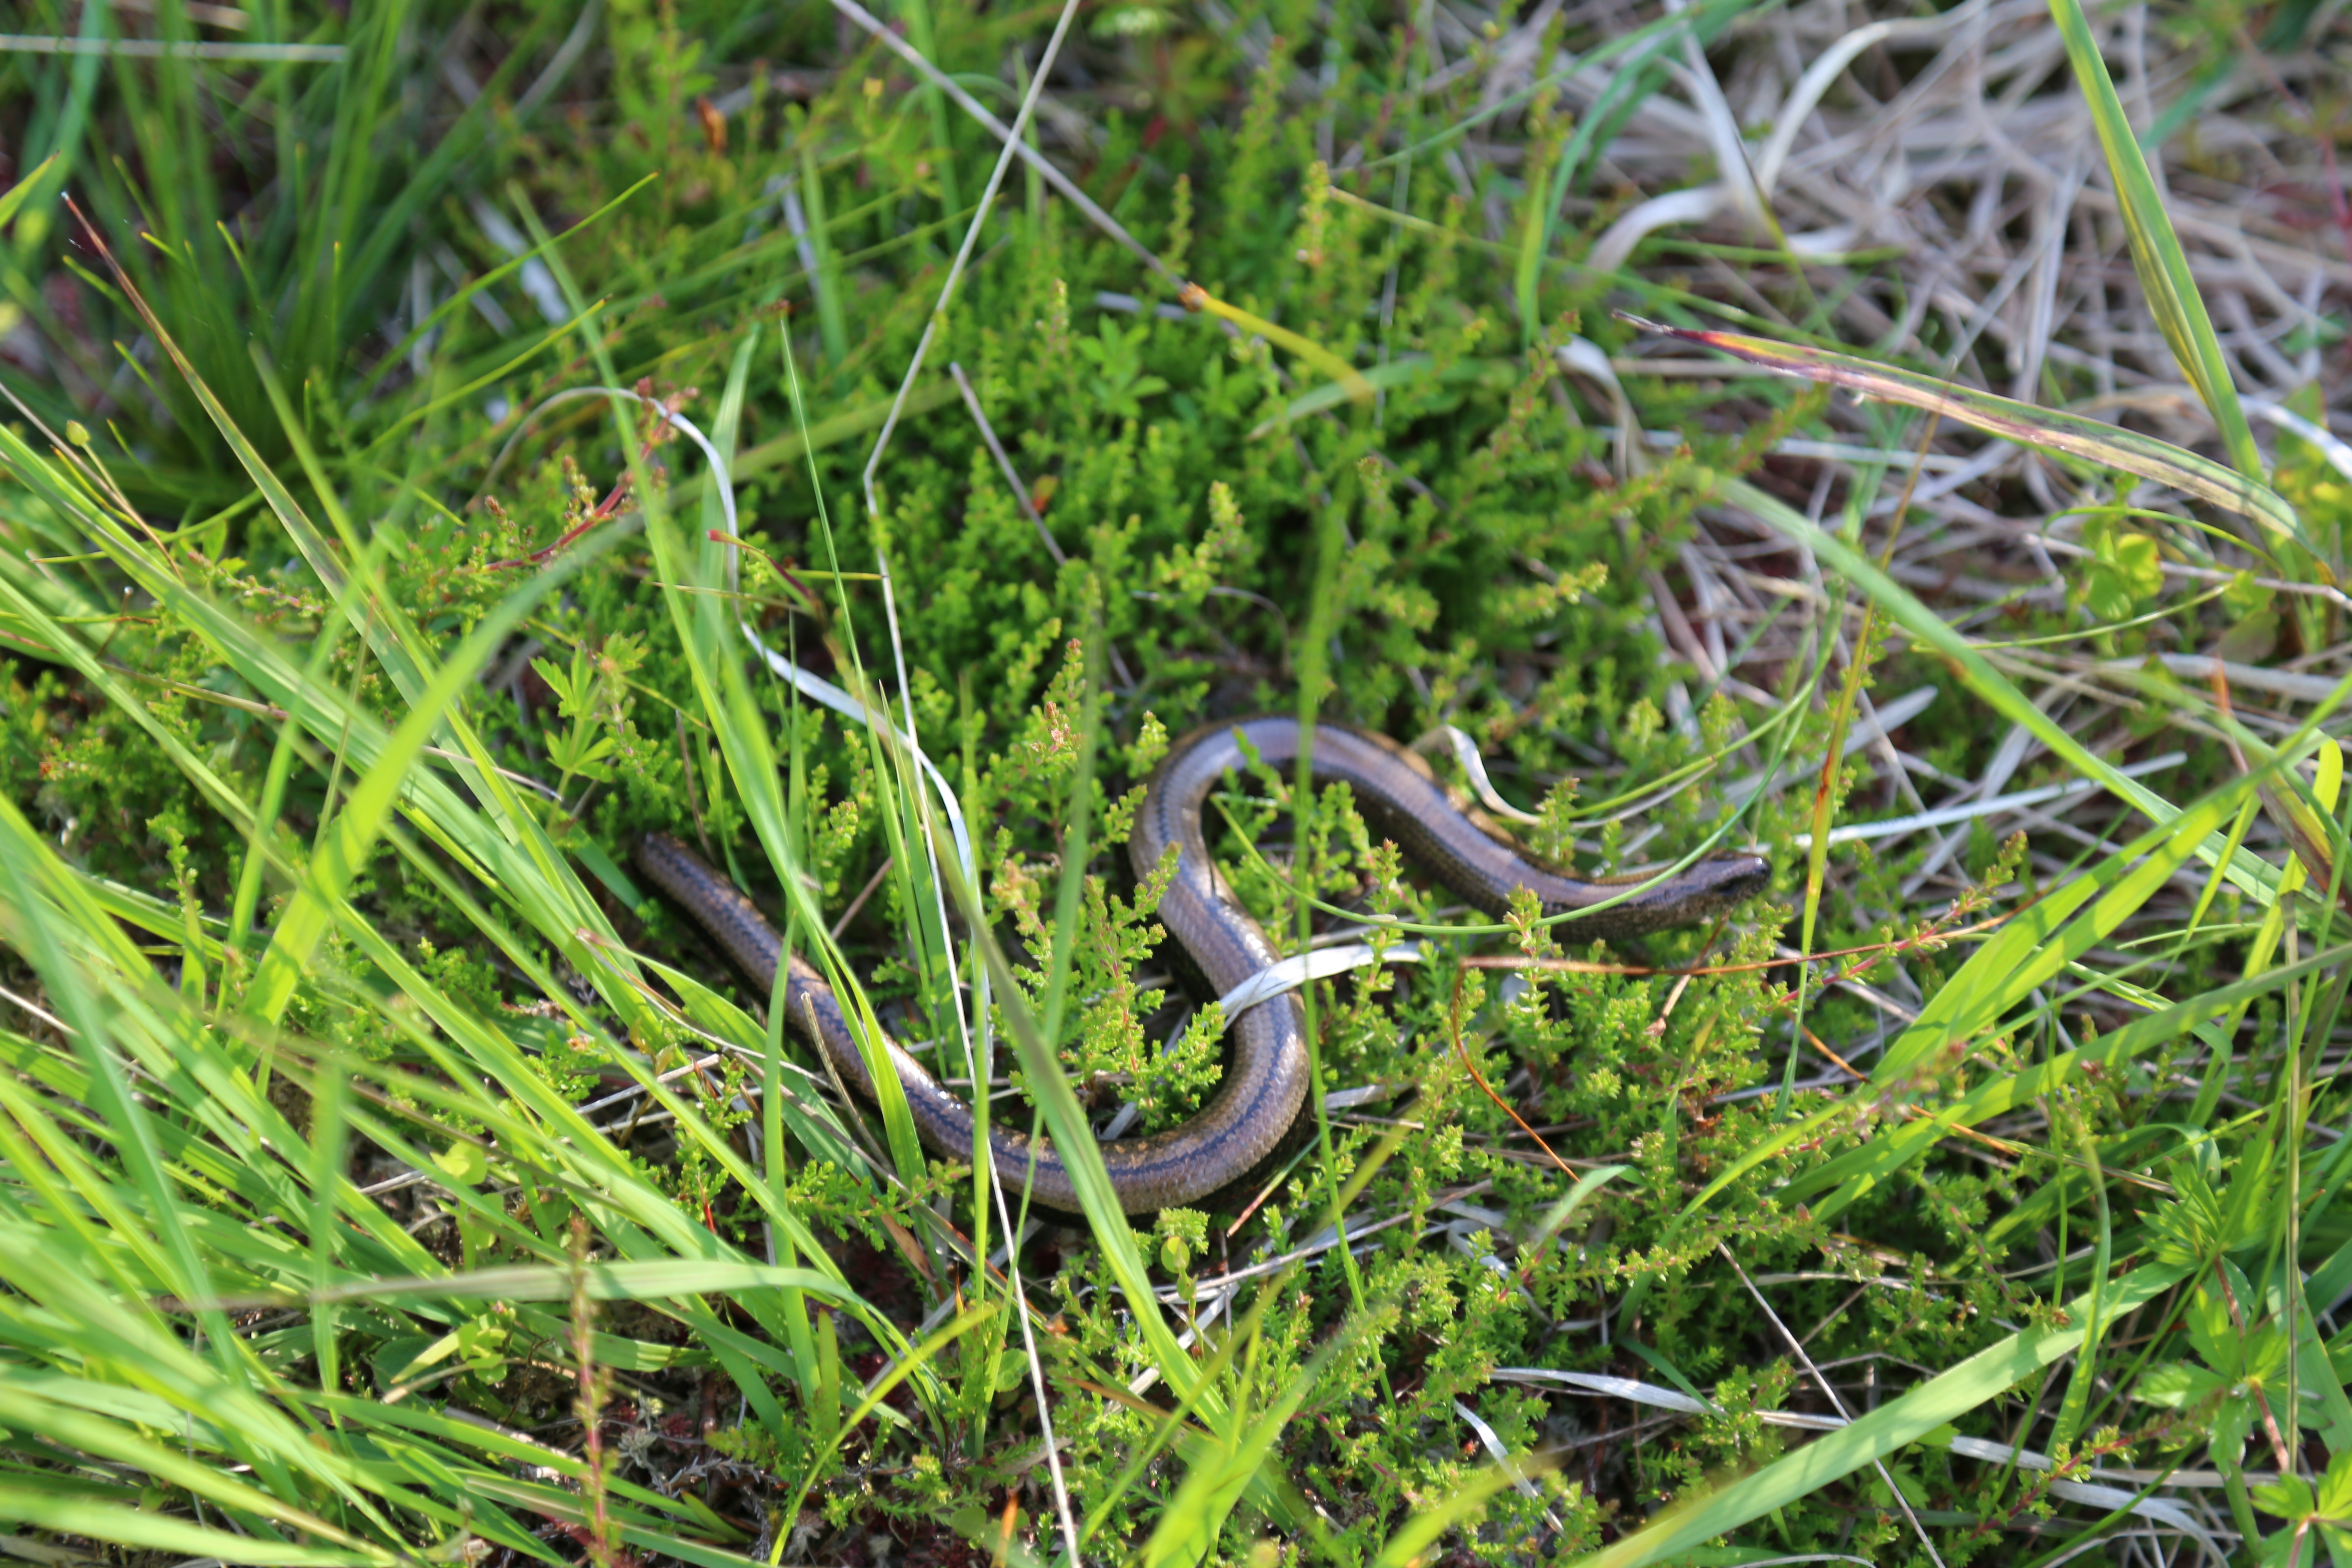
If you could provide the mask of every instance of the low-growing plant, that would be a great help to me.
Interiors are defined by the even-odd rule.
[[[2343,974],[2337,685],[2297,721],[2241,711],[2230,671],[2341,634],[2336,447],[2292,445],[2267,478],[2184,257],[2073,0],[2057,8],[2156,319],[2221,435],[2222,457],[1961,386],[1906,346],[1843,354],[1785,235],[1742,281],[1582,267],[1591,226],[1623,216],[1608,154],[1674,74],[1739,43],[1738,6],[1665,12],[1614,33],[1591,17],[1132,5],[1079,20],[941,4],[773,15],[614,0],[604,18],[410,5],[316,25],[255,12],[260,54],[114,51],[24,84],[4,321],[47,357],[0,365],[16,416],[0,430],[0,1510],[25,1552],[265,1563],[781,1561],[1528,1562],[2050,1560],[2141,1530],[2273,1563],[2343,1550],[2352,1415],[2326,1311],[2352,1283],[2329,1090]],[[1154,918],[1174,864],[1130,867],[1125,845],[1154,767],[1189,731],[1262,710],[1393,735],[1549,860],[1604,876],[1752,845],[1772,887],[1722,923],[1611,946],[1549,924],[1530,899],[1486,921],[1370,829],[1352,791],[1256,764],[1211,795],[1207,842],[1239,900],[1288,951],[1344,951],[1304,992],[1318,1078],[1294,1154],[1242,1208],[1122,1216],[1084,1155],[1096,1131],[1178,1126],[1214,1088],[1225,1016]],[[632,866],[646,832],[677,833],[765,906],[870,1039],[887,1029],[954,1087],[1072,1152],[1086,1212],[1061,1215],[916,1142],[900,1098],[859,1100]],[[1919,465],[1796,471],[1826,439],[1901,458],[1963,425],[2041,447],[2075,488],[2079,571],[1964,622],[1893,570]],[[1633,380],[1652,332],[1875,399],[1855,413],[1789,379]],[[2053,660],[2137,683],[2139,710],[2094,732],[2026,689]],[[1779,608],[1710,619],[1719,509],[1750,519],[1739,565]],[[2077,795],[2086,780],[2120,808],[1998,837],[1984,823]],[[227,20],[176,3],[155,13],[162,45]],[[1911,792],[1999,775],[1947,820]],[[2227,635],[2207,689],[2167,655]],[[107,42],[108,7],[33,25]],[[2180,1501],[2189,1463],[2210,1467],[2221,1510]],[[1932,734],[1885,718],[1932,685]]]

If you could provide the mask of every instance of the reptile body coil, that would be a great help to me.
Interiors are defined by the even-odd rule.
[[[1302,1006],[1293,993],[1246,1008],[1228,1022],[1232,1053],[1220,1088],[1194,1119],[1165,1132],[1099,1144],[1115,1192],[1129,1214],[1201,1204],[1256,1178],[1283,1149],[1307,1100],[1309,1070]],[[1178,863],[1156,916],[1219,995],[1277,962],[1283,956],[1213,865],[1203,840],[1202,805],[1221,778],[1248,763],[1243,742],[1265,763],[1287,773],[1297,758],[1302,730],[1294,719],[1269,717],[1203,726],[1177,742],[1153,775],[1129,844],[1138,877],[1149,877],[1172,844]],[[1532,890],[1549,916],[1586,910],[1650,878],[1575,879],[1538,865],[1481,816],[1459,806],[1421,758],[1384,738],[1330,724],[1317,724],[1312,743],[1312,773],[1318,784],[1347,783],[1368,826],[1390,837],[1460,897],[1490,914],[1503,914],[1517,888]],[[656,832],[637,847],[637,866],[696,920],[762,992],[772,993],[783,942],[755,903],[674,837]],[[1614,906],[1555,928],[1561,938],[1613,940],[1697,922],[1726,911],[1766,885],[1768,865],[1753,854],[1707,858]],[[797,952],[791,957],[786,1016],[862,1097],[874,1096],[867,1068],[831,985]],[[887,1044],[920,1138],[939,1154],[969,1160],[974,1148],[972,1110],[893,1040]],[[1016,1191],[1029,1182],[1034,1202],[1073,1212],[1080,1207],[1071,1175],[1048,1142],[992,1124],[988,1135],[997,1178]]]

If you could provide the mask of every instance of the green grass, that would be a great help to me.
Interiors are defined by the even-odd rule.
[[[1821,13],[1724,5],[1540,26],[1473,9],[1128,5],[1079,11],[1034,96],[1060,11],[908,3],[886,47],[845,8],[372,5],[306,25],[290,10],[36,5],[24,33],[331,47],[304,62],[0,54],[0,1552],[56,1563],[1156,1563],[2301,1562],[2352,1555],[2343,1100],[2343,473],[2315,442],[2253,443],[2244,333],[2216,331],[2209,258],[2166,204],[2232,177],[2215,154],[2156,146],[2073,0],[2047,21],[2074,72],[2036,90],[2095,129],[2121,226],[2068,267],[2133,258],[2158,363],[2078,323],[2006,340],[2039,370],[2021,385],[1963,312],[1905,313],[1929,260],[1915,247],[1809,237],[1836,173],[1803,163],[1811,133],[1749,121],[1759,77]],[[1321,1084],[1313,1139],[1251,1213],[1124,1217],[1088,1149],[1116,1109],[1141,1133],[1189,1117],[1220,1066],[1124,853],[1141,784],[1173,735],[1255,710],[1471,742],[1537,851],[1605,872],[1757,845],[1775,884],[1731,921],[1617,952],[1462,915],[1330,790],[1261,768],[1216,797],[1212,848],[1279,941],[1355,954],[1307,994]],[[754,891],[863,1019],[1072,1155],[1087,1212],[1061,1217],[918,1145],[900,1095],[859,1103],[628,867],[647,829],[679,832]],[[2206,103],[2231,67],[2294,79],[2327,38],[2163,7],[2145,18]],[[1927,13],[1840,55],[1884,106],[1947,36]],[[1713,191],[1604,277],[1583,266],[1611,226],[1671,190]],[[2095,789],[1924,831],[1929,808],[2083,782]],[[1955,490],[1979,432],[2044,455]],[[2326,379],[2275,403],[2326,426]],[[2115,387],[2174,402],[2113,424]],[[1769,171],[1726,174],[1726,134]]]

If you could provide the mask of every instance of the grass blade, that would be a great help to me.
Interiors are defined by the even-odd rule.
[[[1917,407],[2016,442],[2126,472],[2199,498],[2253,522],[2272,542],[2289,542],[2316,555],[2319,552],[2293,506],[2263,481],[2259,467],[2251,474],[2234,471],[2172,444],[2083,416],[2041,407],[1852,355],[1797,346],[1727,331],[1677,329],[1635,320],[1643,330],[1709,347],[1783,374],[1846,389],[1859,396]]]
[[[274,1023],[293,996],[296,982],[354,878],[363,869],[374,845],[404,789],[408,772],[465,687],[539,602],[615,543],[620,531],[605,530],[603,538],[585,541],[554,568],[533,575],[486,616],[453,656],[438,667],[418,701],[403,720],[324,835],[308,876],[260,959],[247,1006],[254,1016]]]
[[[2050,10],[2093,121],[2114,183],[2145,300],[2179,364],[2214,419],[2234,468],[2248,480],[2259,483],[2265,470],[2211,321],[2137,135],[2132,130],[2079,0],[2050,0]]]
[[[169,1554],[175,1559],[255,1564],[255,1568],[359,1568],[400,1563],[403,1556],[383,1550],[340,1550],[299,1545],[205,1526],[128,1504],[136,1494],[100,1499],[53,1492],[21,1483],[0,1483],[0,1519],[64,1535]]]
[[[2180,810],[2087,748],[2003,678],[1963,636],[1871,563],[1862,552],[1772,496],[1742,480],[1727,480],[1720,488],[1720,495],[1801,543],[1869,595],[1912,637],[1951,659],[1969,687],[2004,718],[2021,725],[2054,754],[2110,790],[2161,826],[2173,820]],[[2220,864],[2233,883],[2264,905],[2273,901],[2278,872],[2242,847],[2231,852],[2226,841],[2210,837],[2197,852],[2208,864]],[[2347,679],[2306,724],[2306,730],[2352,694],[2352,679]]]
[[[858,1296],[838,1279],[809,1269],[787,1269],[744,1260],[702,1258],[594,1264],[576,1268],[562,1267],[498,1268],[437,1278],[369,1279],[334,1288],[321,1294],[328,1300],[429,1299],[553,1301],[569,1300],[576,1286],[595,1300],[664,1300],[687,1296],[776,1289],[795,1289],[847,1305],[857,1304]]]
[[[2107,1068],[2188,1033],[2252,1000],[2275,992],[2352,957],[2352,948],[2336,947],[2298,963],[2202,994],[2154,1014],[2144,1016],[2104,1036],[2087,1050],[2063,1052],[2025,1071],[1990,1080],[1929,1116],[1875,1139],[1868,1147],[1852,1151],[1791,1182],[1786,1191],[1790,1202],[1805,1202],[1827,1188],[1837,1189],[1812,1205],[1815,1217],[1825,1220],[1852,1205],[1863,1193],[1921,1154],[1948,1131],[2011,1111],[2063,1085],[2085,1067]]]
[[[1669,1511],[1633,1535],[1582,1560],[1581,1568],[1642,1568],[1668,1560],[1811,1494],[1968,1415],[2081,1346],[2093,1304],[2087,1297],[2068,1304],[2066,1328],[2033,1328],[2013,1334],[1893,1401],[1761,1469]],[[2138,1309],[2188,1278],[2192,1264],[2144,1267],[2105,1287],[2101,1310],[2110,1323]]]

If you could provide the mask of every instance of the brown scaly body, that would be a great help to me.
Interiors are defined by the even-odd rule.
[[[1293,994],[1246,1009],[1230,1022],[1232,1057],[1218,1091],[1194,1119],[1165,1133],[1104,1143],[1099,1150],[1123,1207],[1131,1214],[1199,1204],[1257,1173],[1284,1145],[1307,1102],[1309,1072],[1302,1008]],[[1244,766],[1243,737],[1265,763],[1286,773],[1296,762],[1301,729],[1294,719],[1268,717],[1204,727],[1180,740],[1153,776],[1129,846],[1139,876],[1149,875],[1173,844],[1178,868],[1156,915],[1220,995],[1280,959],[1281,952],[1234,895],[1205,850],[1202,803],[1227,772]],[[1531,889],[1549,915],[1590,908],[1646,876],[1587,881],[1538,866],[1487,823],[1461,808],[1419,758],[1383,738],[1322,723],[1314,731],[1313,772],[1318,783],[1347,782],[1365,819],[1476,908],[1499,915],[1520,886]],[[671,836],[654,833],[637,848],[636,864],[699,922],[759,987],[772,991],[782,941],[748,897]],[[1761,858],[1743,854],[1706,859],[1630,900],[1555,929],[1562,938],[1615,940],[1699,921],[1723,912],[1764,887],[1768,869]],[[856,1089],[870,1098],[872,1082],[829,984],[796,954],[788,978],[787,1016]],[[894,1042],[887,1043],[919,1135],[940,1154],[968,1159],[974,1148],[972,1111]],[[1034,1202],[1073,1212],[1079,1207],[1072,1180],[1049,1142],[992,1125],[989,1137],[997,1176],[1016,1190],[1030,1181]]]

